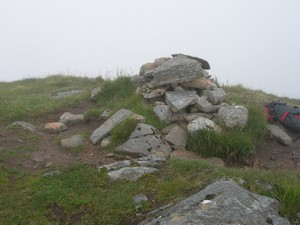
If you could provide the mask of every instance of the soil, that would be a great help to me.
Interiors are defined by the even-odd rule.
[[[93,166],[98,166],[112,163],[121,159],[117,157],[106,157],[108,150],[103,148],[99,145],[93,145],[90,141],[88,136],[105,121],[100,119],[92,119],[83,124],[69,126],[67,130],[57,134],[50,134],[45,132],[43,128],[46,123],[58,121],[61,115],[65,112],[69,112],[75,114],[83,114],[89,108],[95,108],[96,106],[89,103],[83,103],[75,108],[62,108],[42,117],[33,119],[29,122],[37,128],[37,132],[31,135],[38,137],[38,141],[29,140],[25,140],[18,130],[10,129],[0,124],[0,162],[18,169],[25,171],[33,171],[64,166],[68,166],[81,163]],[[267,135],[263,142],[251,161],[248,166],[259,169],[274,171],[287,170],[300,171],[300,134],[296,134],[290,133],[294,141],[291,146],[285,146],[281,144]],[[60,139],[69,137],[75,134],[82,134],[87,138],[83,147],[75,151],[63,149],[60,144]],[[31,143],[33,147],[30,151],[23,150],[24,146],[30,147]],[[9,154],[7,151],[13,151]],[[12,150],[18,149],[17,152]],[[242,167],[246,165],[238,165]]]

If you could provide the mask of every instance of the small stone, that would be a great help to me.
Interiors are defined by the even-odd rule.
[[[58,133],[62,131],[67,130],[67,126],[63,123],[59,122],[54,122],[52,123],[47,123],[44,127],[47,132],[52,133]]]
[[[105,156],[105,157],[110,158],[111,158],[115,157],[115,154],[113,153],[107,153]]]
[[[81,135],[73,135],[73,136],[61,140],[61,144],[63,148],[69,148],[69,149],[78,147],[83,145],[84,143],[84,137]]]
[[[110,145],[112,141],[111,138],[112,140],[111,136],[110,136],[103,138],[100,145],[102,145],[100,146],[104,148]]]
[[[43,174],[43,177],[46,177],[60,175],[61,173],[61,171],[57,170],[55,171],[47,172]]]
[[[143,202],[148,202],[149,201],[147,196],[144,194],[138,194],[134,196],[133,199],[133,200],[135,204],[139,204]]]
[[[98,88],[94,88],[91,92],[90,100],[93,101],[95,101],[97,97],[102,91],[101,87],[96,87]]]
[[[80,115],[76,115],[68,112],[65,112],[60,118],[59,122],[64,123],[66,125],[72,125],[84,122],[85,121],[84,116],[85,115],[78,114]]]

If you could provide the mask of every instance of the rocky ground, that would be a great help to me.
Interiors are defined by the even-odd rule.
[[[63,108],[45,116],[29,122],[33,124],[38,130],[31,136],[37,136],[37,141],[28,140],[17,129],[23,128],[7,129],[2,125],[0,135],[0,161],[13,167],[26,171],[33,171],[49,167],[66,166],[78,163],[87,164],[93,166],[99,166],[109,164],[124,159],[117,157],[110,157],[108,150],[99,145],[93,145],[88,138],[93,130],[99,127],[105,121],[100,119],[93,119],[83,124],[71,125],[68,129],[57,134],[49,134],[44,131],[44,125],[49,122],[58,121],[61,115],[65,112],[70,112],[74,114],[82,114],[91,103],[83,103],[77,107],[67,109]],[[293,138],[293,142],[289,147],[281,144],[267,135],[264,141],[257,150],[253,158],[249,160],[249,165],[237,165],[241,167],[248,166],[256,168],[274,171],[277,170],[289,170],[300,171],[300,144],[299,135],[289,133]],[[84,147],[73,150],[65,149],[61,147],[60,140],[78,133],[85,137]],[[21,149],[25,146],[31,145],[32,141],[32,150]],[[5,149],[12,150],[10,155]]]

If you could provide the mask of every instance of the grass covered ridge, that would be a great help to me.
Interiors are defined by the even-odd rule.
[[[246,181],[245,187],[251,191],[278,199],[280,204],[280,212],[283,216],[287,216],[295,224],[300,224],[295,214],[300,211],[300,175],[291,171],[285,172],[269,172],[250,169],[241,169],[219,168],[201,161],[170,160],[160,168],[158,173],[144,176],[136,182],[120,181],[110,181],[105,172],[100,172],[95,168],[81,164],[66,168],[57,168],[63,173],[48,178],[43,176],[47,169],[42,169],[35,172],[22,172],[12,166],[3,163],[7,157],[13,158],[15,154],[21,154],[23,150],[33,151],[38,150],[39,140],[34,135],[28,134],[9,126],[14,120],[24,120],[29,122],[37,117],[50,113],[62,107],[74,106],[84,101],[89,101],[90,90],[98,86],[102,87],[103,91],[92,108],[86,110],[85,119],[97,118],[102,111],[109,108],[115,111],[125,108],[146,117],[146,122],[160,129],[166,125],[155,118],[151,104],[146,104],[140,96],[135,94],[135,89],[130,82],[130,77],[121,76],[115,80],[91,79],[82,77],[62,76],[57,75],[41,79],[27,79],[10,83],[0,83],[0,136],[5,128],[11,132],[15,132],[26,141],[28,147],[20,149],[4,149],[0,147],[0,224],[117,224],[136,224],[141,218],[136,214],[143,214],[160,206],[171,202],[175,202],[203,188],[214,180],[221,178],[231,178],[237,181],[241,178]],[[229,95],[227,101],[246,106],[249,111],[249,122],[245,128],[224,129],[220,135],[210,131],[200,131],[196,137],[189,137],[188,148],[204,156],[218,156],[226,160],[242,160],[248,157],[255,151],[257,146],[264,138],[266,124],[262,109],[263,103],[277,98],[294,105],[300,105],[300,100],[280,98],[258,91],[250,90],[240,85],[235,86],[223,87]],[[127,119],[112,131],[112,148],[127,139],[131,132],[136,127],[136,121]],[[85,91],[80,94],[58,100],[52,100],[51,94],[72,89],[80,89]],[[147,204],[137,207],[132,200],[133,195],[144,193],[151,199]],[[257,184],[257,180],[269,183],[275,186],[274,192],[266,190]]]

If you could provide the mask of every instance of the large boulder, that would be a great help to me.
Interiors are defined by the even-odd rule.
[[[281,225],[290,225],[288,220],[279,216],[278,213],[278,202],[274,199],[252,193],[240,187],[238,184],[231,180],[218,180],[211,184],[201,191],[173,205],[168,206],[156,211],[153,216],[139,223],[139,225],[154,225],[158,224],[171,225],[200,225],[209,225],[216,224],[233,225],[242,224],[246,225],[251,224],[268,225],[272,224]]]
[[[116,152],[120,154],[124,154],[136,157],[144,156],[153,155],[166,158],[169,158],[171,152],[171,148],[167,142],[163,139],[159,131],[154,127],[150,125],[146,124],[139,123],[135,129],[131,134],[129,140],[115,149]]]
[[[203,70],[201,67],[201,63],[195,60],[182,56],[178,56],[176,57],[171,59],[167,61],[160,66],[153,70],[152,75],[153,79],[150,83],[151,86],[156,87],[171,84],[175,84],[192,81],[193,80],[203,75]]]
[[[226,127],[234,127],[238,126],[243,127],[247,124],[248,120],[248,109],[242,106],[227,106],[225,107],[221,107],[219,111],[218,112],[218,117],[221,123],[225,124]]]
[[[197,96],[196,91],[167,91],[165,94],[165,98],[167,103],[170,107],[173,112],[179,112],[183,110],[187,107],[193,104],[197,101]]]
[[[99,127],[94,131],[90,137],[90,141],[94,144],[96,144],[100,142],[104,137],[108,136],[114,127],[115,127],[124,120],[133,114],[134,113],[129,110],[123,109],[121,109],[118,111],[113,115]]]

